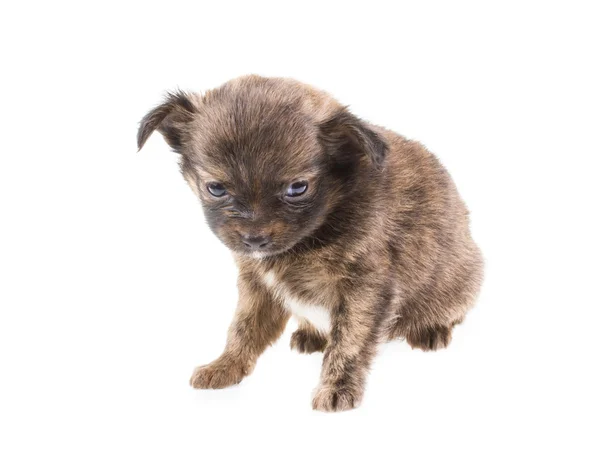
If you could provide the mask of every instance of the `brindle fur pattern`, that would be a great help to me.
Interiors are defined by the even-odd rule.
[[[357,407],[363,396],[367,374],[379,343],[403,337],[414,349],[435,350],[448,346],[454,325],[460,323],[475,300],[482,280],[482,257],[470,235],[468,212],[445,168],[426,148],[391,131],[360,120],[329,95],[295,80],[244,76],[202,95],[177,91],[167,96],[164,102],[145,116],[138,131],[139,149],[156,129],[181,157],[182,174],[202,202],[209,227],[232,250],[239,269],[239,302],[223,354],[210,364],[196,368],[190,382],[194,388],[221,388],[238,383],[251,372],[260,354],[281,335],[291,314],[282,294],[268,286],[269,277],[297,301],[328,310],[331,329],[326,333],[302,318],[290,346],[302,353],[324,352],[321,378],[313,398],[313,408],[333,412]],[[270,236],[269,251],[258,255],[244,247],[240,237],[249,233]],[[306,195],[293,203],[282,198],[288,185],[301,179],[309,183]],[[221,182],[229,193],[223,198],[213,197],[206,188],[209,182]]]

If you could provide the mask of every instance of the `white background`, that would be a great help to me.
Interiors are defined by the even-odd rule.
[[[238,3],[196,1],[185,4],[174,2],[7,2],[0,13],[1,78],[0,99],[0,472],[207,471],[599,471],[598,346],[599,316],[598,183],[600,167],[599,16],[591,2],[448,2]],[[481,297],[447,350],[424,354],[399,341],[382,347],[371,374],[363,405],[356,411],[332,415],[311,411],[311,393],[319,377],[321,355],[300,355],[288,349],[292,322],[279,342],[262,356],[253,375],[232,389],[196,392],[187,385],[194,366],[218,357],[236,303],[235,267],[229,254],[204,225],[200,205],[179,174],[176,159],[158,133],[136,154],[135,137],[138,120],[172,87],[203,91],[244,73],[294,77],[329,91],[358,115],[425,143],[449,169],[472,212],[472,230],[487,259],[486,278]]]

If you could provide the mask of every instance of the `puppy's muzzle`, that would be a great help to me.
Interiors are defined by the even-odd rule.
[[[263,250],[267,249],[271,246],[272,242],[271,236],[262,234],[242,234],[241,237],[243,244],[249,249],[254,251],[259,250]]]

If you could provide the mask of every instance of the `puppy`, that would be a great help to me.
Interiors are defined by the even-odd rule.
[[[446,170],[426,148],[393,132],[361,120],[326,93],[294,80],[253,76],[240,77],[202,95],[175,91],[142,119],[137,136],[139,150],[156,129],[181,157],[181,173],[202,203],[206,219],[213,232],[232,251],[239,269],[239,300],[223,354],[210,364],[196,368],[190,382],[195,389],[222,388],[238,383],[252,371],[260,354],[280,336],[292,314],[299,324],[291,339],[291,347],[301,353],[324,352],[320,381],[312,401],[313,409],[340,412],[360,405],[369,368],[379,343],[403,337],[412,347],[427,351],[447,347],[454,326],[462,321],[478,294],[482,277],[482,257],[470,234],[467,210]]]

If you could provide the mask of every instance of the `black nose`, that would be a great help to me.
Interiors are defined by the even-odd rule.
[[[247,234],[242,236],[242,241],[247,248],[254,250],[258,250],[267,248],[270,244],[272,240],[270,236],[264,235],[251,235]]]

